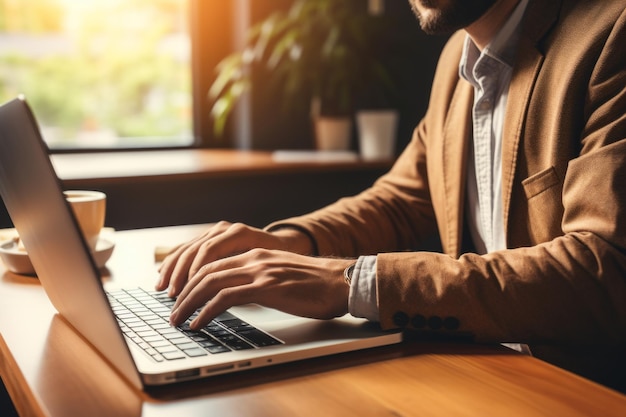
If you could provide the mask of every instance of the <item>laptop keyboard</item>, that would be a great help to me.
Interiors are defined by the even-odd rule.
[[[158,362],[217,354],[234,350],[255,349],[283,343],[277,339],[245,322],[228,312],[223,313],[200,331],[191,330],[188,324],[199,313],[197,312],[183,325],[173,328],[169,323],[169,316],[175,300],[169,297],[163,292],[153,292],[138,288],[136,289],[112,291],[107,293],[114,313],[125,336]]]

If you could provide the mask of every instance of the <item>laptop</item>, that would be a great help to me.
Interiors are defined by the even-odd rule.
[[[55,172],[35,118],[25,99],[18,97],[0,107],[0,194],[46,293],[56,310],[113,366],[136,387],[162,385],[351,351],[398,343],[402,340],[401,332],[383,332],[376,324],[347,315],[333,320],[318,320],[302,318],[253,304],[234,307],[225,312],[200,332],[193,332],[185,324],[175,329],[166,324],[173,301],[164,294],[141,288],[106,288],[79,229],[70,207],[63,196],[61,184]]]

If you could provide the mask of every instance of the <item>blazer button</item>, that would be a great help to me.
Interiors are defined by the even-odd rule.
[[[460,322],[457,317],[448,316],[450,317],[446,317],[443,321],[443,327],[448,330],[457,330],[460,326]]]
[[[394,323],[395,324],[400,327],[406,327],[409,322],[409,318],[407,314],[401,311],[395,313],[392,318]]]
[[[418,329],[424,328],[426,325],[426,318],[422,315],[417,314],[413,317],[411,321],[411,324],[413,328]]]
[[[443,324],[443,320],[438,316],[431,316],[428,320],[428,327],[433,330],[440,330]]]

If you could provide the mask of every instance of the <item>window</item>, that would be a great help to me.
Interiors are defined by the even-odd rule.
[[[24,94],[37,115],[44,138],[52,149],[79,148],[114,148],[187,146],[194,143],[189,1],[182,0],[0,0],[0,101],[4,102],[20,94]]]

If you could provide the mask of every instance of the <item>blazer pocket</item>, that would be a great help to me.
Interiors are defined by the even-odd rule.
[[[558,176],[554,167],[551,167],[534,175],[522,181],[522,183],[527,199],[529,200],[554,186],[560,183]]]
[[[522,181],[522,185],[527,199],[528,221],[527,228],[532,241],[536,244],[548,241],[563,234],[561,224],[564,210],[562,200],[562,192],[563,184],[553,166]]]

